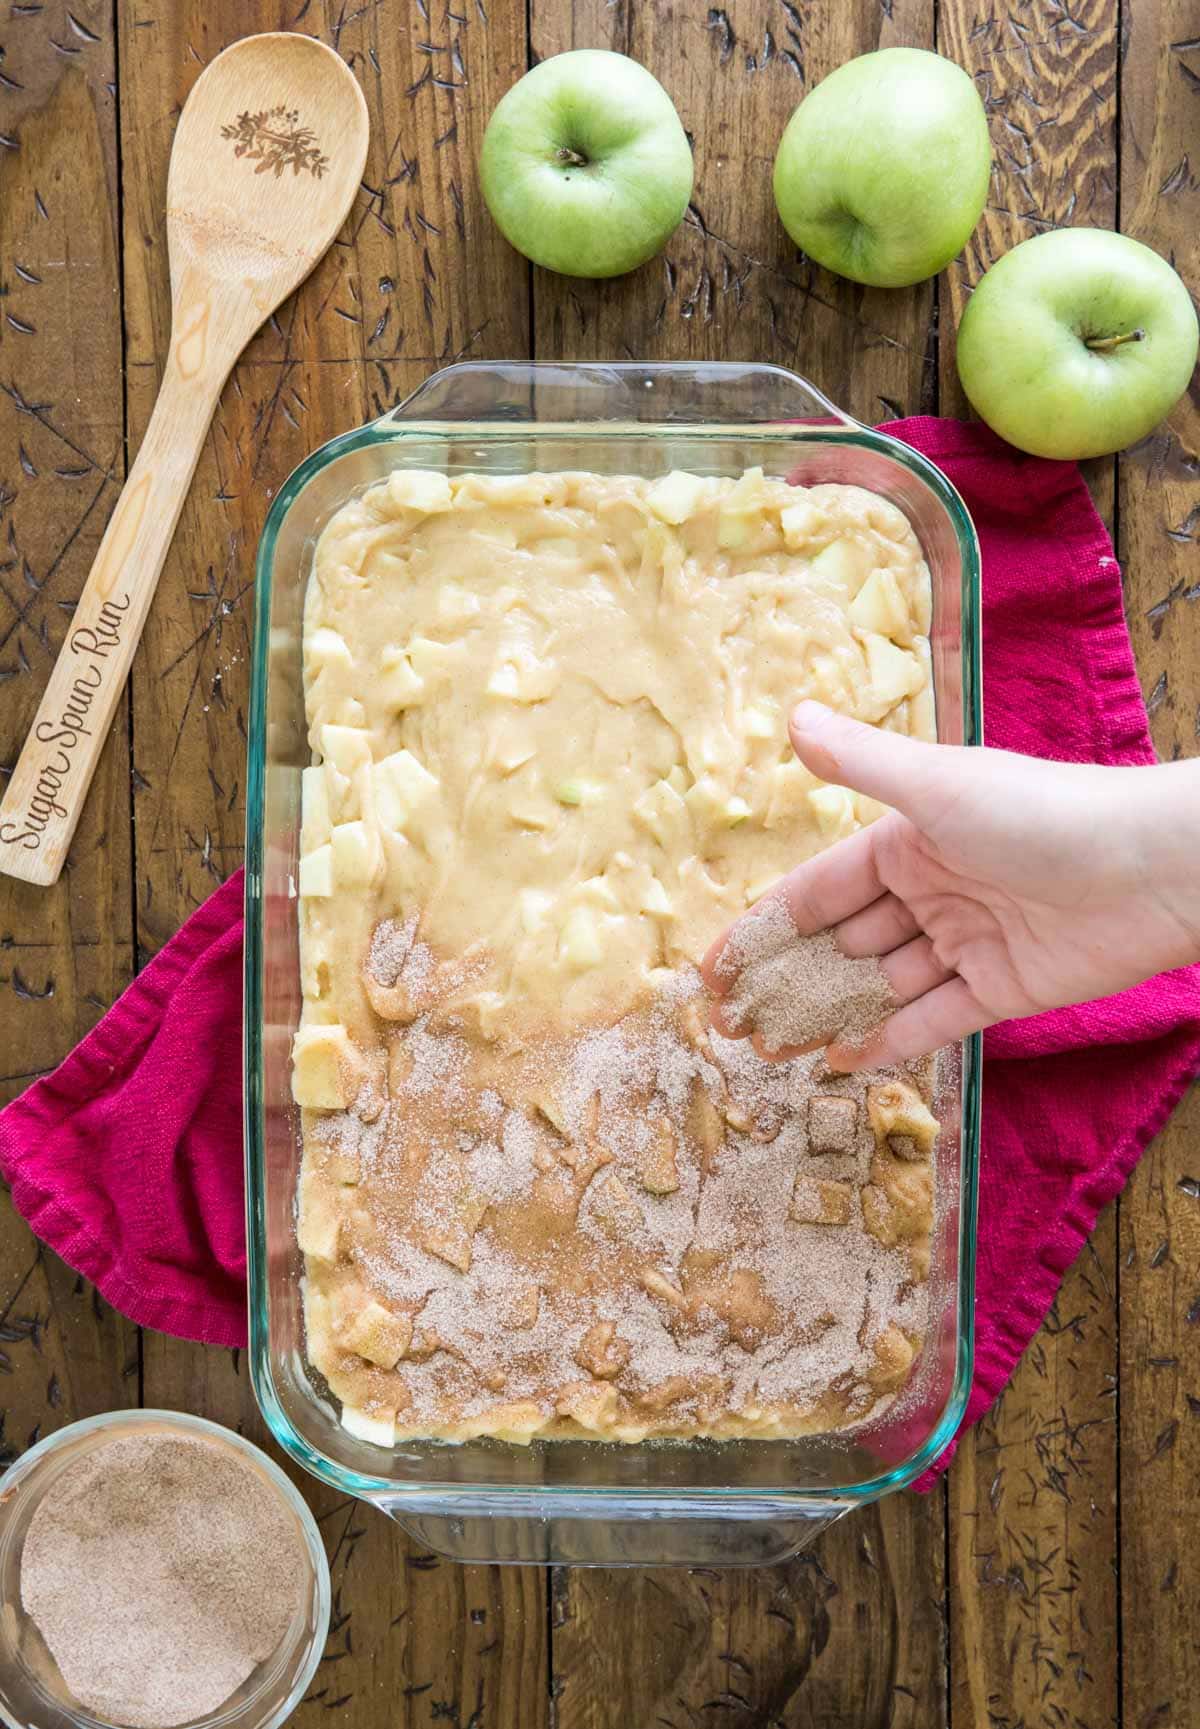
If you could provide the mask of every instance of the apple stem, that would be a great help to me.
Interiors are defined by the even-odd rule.
[[[588,158],[569,147],[563,146],[557,152],[557,158],[562,164],[577,167],[584,167],[588,165]]]
[[[1111,352],[1120,346],[1131,341],[1137,342],[1144,341],[1146,334],[1144,328],[1138,327],[1119,335],[1105,338],[1086,339],[1085,344],[1091,351],[1104,353]]]

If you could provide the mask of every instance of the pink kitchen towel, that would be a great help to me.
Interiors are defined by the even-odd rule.
[[[246,1342],[246,1312],[241,1120],[242,880],[239,872],[200,908],[65,1062],[0,1113],[0,1166],[18,1209],[42,1238],[132,1321],[222,1346]],[[1098,1003],[998,1026],[986,1035],[975,1376],[965,1422],[976,1421],[1001,1391],[1097,1218],[1200,1069],[1200,970],[1190,967]],[[984,722],[989,743],[1043,757],[1130,764],[1154,760],[1122,607],[1120,569],[1076,466],[1022,456],[979,426],[921,417],[885,428],[930,457],[957,486],[973,516],[983,552]]]

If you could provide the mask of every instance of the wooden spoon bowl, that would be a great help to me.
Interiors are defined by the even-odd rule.
[[[306,276],[331,243],[361,183],[369,122],[363,93],[343,61],[330,48],[307,36],[275,33],[249,37],[228,47],[201,75],[182,110],[171,155],[167,191],[167,222],[173,297],[191,271],[212,287],[214,297],[250,321],[246,339]]]

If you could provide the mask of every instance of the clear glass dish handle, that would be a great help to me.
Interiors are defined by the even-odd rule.
[[[761,426],[781,423],[818,430],[858,429],[859,423],[836,407],[812,383],[780,367],[759,363],[693,361],[662,363],[580,363],[480,361],[459,363],[435,372],[384,418],[382,423],[473,424],[501,422],[604,425]]]
[[[457,1512],[425,1512],[413,1509],[404,1495],[371,1497],[374,1505],[397,1521],[416,1542],[449,1559],[467,1563],[625,1567],[734,1567],[774,1565],[801,1552],[849,1509],[845,1502],[818,1500],[771,1515],[741,1516],[727,1503],[719,1510],[681,1509],[669,1503],[639,1511],[628,1503],[613,1505],[607,1513],[537,1509],[513,1510],[511,1492],[493,1498],[478,1495],[476,1507]]]

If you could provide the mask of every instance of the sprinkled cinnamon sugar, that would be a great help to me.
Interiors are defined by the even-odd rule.
[[[894,993],[876,958],[852,959],[843,954],[830,930],[801,937],[782,899],[773,895],[735,925],[717,963],[721,982],[733,986],[724,1004],[729,1026],[741,1033],[758,1033],[767,1052],[824,1045],[836,1040],[860,1046],[898,1004]]]
[[[416,918],[411,918],[402,924],[392,920],[381,921],[374,929],[368,952],[365,970],[370,977],[383,986],[390,987],[395,985],[412,953],[417,925]],[[429,963],[428,949],[422,956],[415,957],[420,971],[426,970]]]
[[[309,1351],[339,1397],[361,1410],[394,1413],[398,1433],[457,1436],[486,1429],[497,1407],[535,1407],[545,1434],[576,1430],[572,1407],[583,1389],[588,1433],[645,1434],[793,1432],[861,1417],[893,1389],[880,1383],[876,1343],[889,1325],[918,1341],[926,1325],[926,1294],[906,1245],[887,1246],[865,1228],[859,1193],[872,1179],[876,1144],[864,1101],[877,1075],[833,1076],[815,1055],[767,1062],[748,1043],[711,1032],[699,976],[690,968],[663,975],[656,995],[613,1025],[504,1052],[469,1038],[452,1002],[392,1033],[390,1100],[383,1133],[365,1125],[359,1181],[341,1191],[343,1254],[336,1267],[309,1263]],[[373,1366],[338,1344],[336,1315],[372,1301],[413,1321],[412,1347],[393,1370]],[[838,1152],[809,1145],[808,1106],[813,1096],[851,1102],[854,1125]],[[608,1323],[622,1368],[608,1378],[593,1329]],[[822,1224],[812,1198],[833,1182],[845,1216]]]

